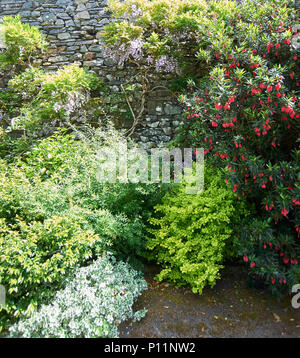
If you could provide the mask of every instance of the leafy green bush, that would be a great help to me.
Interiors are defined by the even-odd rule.
[[[12,164],[8,165],[4,160],[0,160],[0,218],[5,218],[9,224],[16,224],[16,220],[19,218],[24,221],[28,222],[40,219],[41,215],[33,210],[31,208],[31,204],[28,198],[33,191],[32,186],[22,170],[16,167]]]
[[[93,222],[98,220],[97,217],[102,210],[111,213],[112,222],[110,226],[114,227],[112,237],[116,256],[125,260],[129,257],[133,258],[140,255],[145,247],[144,237],[148,219],[151,215],[153,206],[158,203],[168,187],[158,184],[145,185],[147,184],[122,183],[118,181],[114,183],[100,183],[97,179],[96,175],[99,165],[97,151],[103,146],[118,147],[118,141],[123,138],[113,132],[104,132],[108,139],[106,143],[100,130],[92,132],[91,139],[79,133],[80,140],[75,140],[72,135],[68,135],[58,132],[52,136],[36,142],[17,162],[17,167],[0,162],[0,190],[2,194],[0,198],[0,217],[6,218],[10,223],[14,223],[17,216],[28,222],[37,220],[42,221],[55,215],[65,216],[78,214],[82,210],[82,219]],[[93,230],[100,233],[97,225],[93,224]]]
[[[195,195],[187,194],[185,185],[181,183],[175,192],[167,193],[160,204],[155,206],[155,212],[159,214],[157,218],[151,218],[150,222],[156,227],[149,231],[153,236],[148,239],[147,248],[152,251],[150,258],[154,259],[164,268],[157,277],[160,281],[166,279],[179,285],[189,284],[193,291],[200,294],[208,283],[211,287],[220,276],[219,271],[222,267],[222,263],[227,252],[231,250],[230,239],[234,232],[235,225],[241,218],[250,213],[243,202],[236,206],[234,196],[221,179],[219,171],[206,168],[205,173],[205,183],[204,190],[199,194]]]
[[[70,269],[85,262],[86,257],[108,249],[114,253],[116,258],[128,261],[137,266],[140,262],[144,250],[147,221],[150,216],[152,207],[158,202],[165,191],[158,185],[145,185],[118,183],[100,183],[96,175],[99,164],[97,151],[104,146],[117,146],[120,136],[112,131],[102,133],[97,129],[90,138],[77,131],[77,136],[81,140],[75,140],[73,136],[60,131],[52,136],[38,141],[25,153],[9,164],[3,160],[0,161],[0,216],[2,224],[0,258],[2,271],[0,282],[8,289],[19,287],[19,293],[11,292],[6,311],[0,314],[2,322],[9,321],[13,314],[19,315],[34,308],[58,287],[64,283],[59,281],[63,276],[59,269]],[[52,253],[59,249],[61,253],[60,259],[65,263],[59,267],[58,256]],[[32,261],[31,267],[23,266],[23,259],[27,265]],[[28,284],[33,288],[27,294]],[[52,277],[53,281],[50,286],[48,277]],[[15,255],[19,250],[21,255]],[[56,274],[57,282],[53,278]]]
[[[1,89],[0,94],[0,110],[1,124],[1,128],[5,123],[6,127],[10,125],[10,120],[11,118],[15,118],[19,113],[19,108],[21,107],[22,103],[20,103],[20,96],[11,89],[7,88],[4,89]]]
[[[31,143],[27,138],[23,136],[19,138],[14,138],[11,136],[0,127],[0,159],[5,159],[5,161],[10,163],[16,160],[16,158],[20,155],[21,155],[30,150],[31,144]]]
[[[91,210],[81,206],[72,206],[65,214],[72,220],[80,222],[83,228],[83,229],[92,231],[100,237],[104,246],[108,248],[115,256],[118,260],[122,260],[128,262],[135,268],[140,269],[143,254],[145,250],[145,242],[146,226],[140,217],[128,218],[125,211],[121,214],[113,214],[106,209]]]
[[[44,35],[40,33],[37,27],[20,22],[20,16],[10,16],[2,18],[0,26],[1,35],[3,34],[5,43],[5,47],[0,50],[0,77],[4,75],[5,84],[6,80],[21,72],[27,67],[36,66],[36,59],[45,49],[47,45]],[[7,88],[0,91],[0,123],[2,127],[5,122],[5,126],[10,125],[10,120],[19,115],[19,110],[22,106],[23,98],[10,89]]]
[[[102,183],[97,180],[97,171],[99,167],[98,150],[105,147],[114,148],[117,152],[119,149],[119,142],[125,139],[114,130],[105,131],[97,130],[88,135],[80,133],[77,133],[81,140],[76,151],[72,153],[73,160],[70,168],[60,180],[60,189],[64,196],[75,207],[84,209],[94,212],[105,210],[109,212],[116,218],[115,225],[118,233],[113,241],[113,248],[115,256],[124,260],[130,259],[134,261],[141,255],[145,247],[145,241],[146,229],[148,222],[153,210],[153,206],[157,204],[168,189],[168,185],[161,184],[123,183],[117,180],[115,183]]]
[[[4,17],[2,20],[5,38],[5,50],[0,55],[0,70],[12,65],[26,65],[31,63],[35,57],[39,55],[46,47],[47,43],[44,35],[40,33],[37,27],[20,22],[20,15],[14,17],[12,16]]]
[[[84,263],[96,253],[100,253],[103,249],[100,238],[91,231],[83,231],[79,223],[64,217],[53,217],[43,222],[32,222],[28,224],[19,220],[15,225],[9,225],[5,219],[0,218],[0,282],[7,290],[6,305],[1,310],[1,326],[5,326],[7,315],[16,317],[32,312],[42,300],[47,299],[50,292],[60,287],[66,275],[78,265]]]
[[[86,267],[78,269],[75,274],[75,278],[68,278],[65,290],[57,292],[56,297],[50,305],[43,305],[39,311],[32,313],[31,317],[25,320],[22,320],[10,328],[10,337],[16,337],[77,338],[81,337],[92,338],[103,338],[105,337],[114,338],[118,337],[118,325],[123,321],[127,319],[132,319],[139,320],[145,315],[146,311],[144,310],[133,312],[132,307],[136,299],[143,290],[147,289],[147,285],[140,273],[132,269],[129,265],[122,262],[116,262],[114,258],[105,255],[90,265]]]
[[[24,161],[23,167],[28,178],[33,178],[37,176],[38,178],[43,180],[52,177],[61,177],[65,171],[69,168],[74,157],[72,153],[76,151],[79,145],[76,141],[74,135],[69,135],[65,133],[65,130],[58,130],[51,136],[35,143],[25,155],[23,155],[22,161]]]
[[[76,266],[85,263],[85,256],[95,255],[109,249],[118,260],[128,261],[137,267],[141,262],[146,243],[147,223],[154,205],[158,203],[166,190],[159,184],[148,185],[143,184],[109,183],[102,183],[97,180],[97,172],[99,165],[98,150],[105,147],[118,149],[118,144],[122,137],[114,130],[109,128],[104,131],[87,129],[83,132],[76,130],[76,139],[62,130],[43,140],[36,140],[27,151],[10,163],[0,159],[0,217],[2,225],[0,257],[2,272],[0,281],[7,289],[19,287],[19,292],[10,293],[7,310],[0,313],[2,325],[11,320],[14,314],[20,315],[38,306],[59,287],[64,287],[63,274],[58,270],[71,270]],[[60,262],[54,251],[61,250]],[[27,266],[32,261],[32,267],[24,266],[23,260]],[[48,277],[52,277],[53,283],[48,282]],[[33,287],[28,294],[29,285]],[[21,255],[15,255],[19,250]]]
[[[40,99],[46,98],[51,99],[51,95],[54,96],[53,101],[65,101],[64,95],[69,92],[73,93],[79,90],[97,89],[99,85],[99,81],[95,74],[91,73],[75,64],[67,65],[53,73],[46,73],[42,70],[37,68],[31,67],[28,68],[22,73],[10,80],[9,86],[20,93],[24,91],[22,98],[32,100],[37,96]]]

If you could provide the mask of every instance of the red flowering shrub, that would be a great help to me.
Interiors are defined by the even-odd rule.
[[[268,0],[264,2],[253,0],[245,0],[238,6],[235,16],[216,10],[216,16],[222,16],[224,37],[220,38],[219,32],[211,31],[207,43],[205,57],[210,59],[211,70],[207,78],[202,78],[197,84],[191,84],[187,95],[181,96],[181,102],[186,106],[185,117],[176,140],[181,144],[205,148],[205,155],[217,165],[225,168],[225,181],[230,185],[238,200],[245,197],[256,206],[257,216],[243,223],[236,238],[236,243],[240,256],[248,266],[251,278],[261,281],[275,293],[286,291],[294,284],[300,282],[300,192],[299,188],[300,164],[299,135],[300,131],[299,96],[299,55],[293,45],[292,26],[297,15],[291,1]],[[199,58],[203,55],[203,50],[199,50]]]

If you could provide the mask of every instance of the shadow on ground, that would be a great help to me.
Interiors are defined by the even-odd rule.
[[[218,281],[214,288],[206,288],[201,296],[194,294],[187,288],[177,288],[166,283],[157,283],[153,278],[158,271],[156,266],[150,266],[145,269],[145,276],[149,289],[142,294],[135,306],[136,309],[147,308],[148,312],[145,318],[138,322],[124,322],[120,327],[120,338],[180,338],[213,337],[300,337],[300,309],[294,309],[291,305],[291,297],[286,297],[282,302],[278,302],[272,295],[265,291],[247,287],[247,273],[243,267],[238,266],[226,267],[221,274],[222,279]]]

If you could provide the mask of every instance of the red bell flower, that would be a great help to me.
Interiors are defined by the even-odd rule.
[[[284,256],[283,261],[285,264],[288,264],[289,260],[289,258],[285,257]]]
[[[271,276],[271,280],[272,284],[274,284],[276,280],[275,279],[275,278]]]
[[[223,107],[220,103],[214,102],[215,106],[215,108],[219,110],[220,109]]]
[[[279,83],[275,85],[275,89],[278,91],[281,87],[281,84]]]

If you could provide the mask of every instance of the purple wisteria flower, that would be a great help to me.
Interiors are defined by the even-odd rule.
[[[176,60],[174,58],[166,56],[167,55],[162,55],[161,57],[157,59],[155,64],[155,68],[157,72],[176,72],[178,69],[178,64]]]
[[[144,53],[142,48],[144,44],[143,40],[138,38],[136,39],[131,40],[129,44],[120,44],[120,42],[115,43],[113,48],[105,48],[104,53],[105,51],[105,55],[109,57],[115,62],[122,66],[129,58],[131,58],[136,61],[140,61],[143,57]]]

